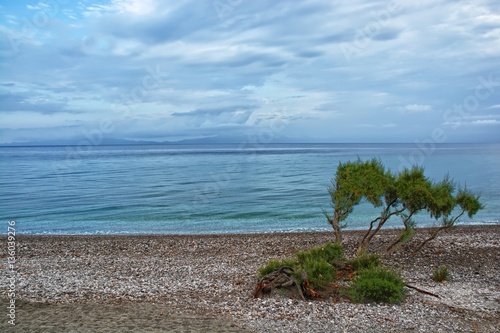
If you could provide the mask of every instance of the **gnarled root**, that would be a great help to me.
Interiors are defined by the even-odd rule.
[[[293,268],[289,266],[284,266],[268,274],[259,280],[255,289],[253,296],[253,298],[257,298],[263,293],[268,293],[277,288],[285,288],[290,287],[295,285],[298,293],[304,301],[307,297],[317,297],[321,296],[310,286],[308,279],[303,279],[301,285],[293,275],[295,272]]]

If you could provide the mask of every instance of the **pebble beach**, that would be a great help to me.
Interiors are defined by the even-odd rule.
[[[278,292],[256,299],[252,298],[259,268],[272,258],[292,257],[296,251],[320,245],[333,239],[331,232],[218,235],[91,236],[17,236],[16,241],[16,326],[9,325],[7,315],[9,276],[6,245],[0,248],[2,262],[0,284],[2,295],[0,331],[33,332],[329,332],[500,332],[500,225],[485,226],[462,226],[440,236],[415,255],[405,249],[383,256],[384,263],[402,271],[407,283],[435,294],[440,298],[409,289],[405,300],[398,304],[356,304],[346,300],[323,299],[302,301]],[[352,255],[362,231],[344,231],[346,256]],[[432,281],[432,270],[440,265],[446,265],[450,272],[450,279],[442,284]],[[376,251],[394,237],[395,230],[386,230],[375,238],[371,249]],[[427,230],[419,229],[415,241],[423,238]],[[6,244],[5,236],[0,240]]]

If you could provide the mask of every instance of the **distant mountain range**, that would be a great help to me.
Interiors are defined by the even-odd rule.
[[[230,137],[226,136],[215,136],[213,137],[208,137],[175,141],[164,141],[160,142],[156,141],[119,139],[111,138],[105,138],[99,142],[91,142],[87,139],[59,140],[50,140],[21,142],[16,142],[5,144],[0,144],[0,146],[64,146],[74,146],[82,144],[99,145],[156,145],[179,144],[227,144],[254,143],[258,144],[267,143],[321,143],[316,140],[300,138],[302,139],[283,137],[275,138],[270,142],[266,141],[266,142],[259,141],[257,137],[237,136]]]

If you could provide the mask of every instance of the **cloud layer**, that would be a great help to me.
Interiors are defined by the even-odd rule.
[[[442,131],[445,142],[500,142],[500,4],[496,1],[422,1],[417,4],[404,1],[366,1],[334,2],[325,0],[297,1],[256,1],[234,0],[184,1],[136,0],[84,1],[52,0],[44,2],[14,2],[0,6],[0,104],[0,143],[40,140],[78,139],[108,123],[106,137],[163,141],[215,136],[235,137],[265,133],[270,140],[333,142],[411,142],[428,138],[437,130]]]

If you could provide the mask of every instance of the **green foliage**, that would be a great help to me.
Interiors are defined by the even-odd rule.
[[[293,268],[296,266],[296,260],[292,258],[287,258],[285,259],[272,259],[264,266],[259,269],[259,279],[265,276],[270,273],[271,273],[280,268],[285,266],[289,266]]]
[[[449,276],[449,274],[448,269],[446,265],[440,265],[440,266],[433,270],[433,280],[437,282],[443,282],[447,280]]]
[[[355,271],[359,271],[361,270],[375,268],[381,266],[381,260],[379,255],[375,254],[368,254],[364,253],[348,261],[348,264],[352,265],[354,267]]]
[[[450,179],[448,175],[446,175],[442,182],[433,184],[431,189],[432,195],[432,200],[430,201],[428,210],[429,210],[431,216],[437,219],[443,216],[448,216],[453,210],[457,203],[456,199],[452,195],[455,189],[455,185]]]
[[[479,201],[479,196],[472,193],[466,188],[459,190],[456,200],[457,203],[462,210],[466,212],[469,217],[470,218],[478,212],[479,210],[485,208]]]
[[[329,191],[334,209],[340,212],[352,212],[353,208],[364,198],[375,206],[380,206],[382,203],[382,197],[386,191],[386,187],[391,180],[390,174],[386,170],[380,160],[374,159],[364,162],[359,159],[354,162],[349,162],[339,163],[335,178],[332,182],[333,186],[329,188]],[[348,216],[345,214],[341,214],[340,220],[343,220]]]
[[[426,208],[432,199],[432,183],[424,174],[424,169],[420,167],[415,166],[411,169],[405,169],[398,174],[396,180],[396,193],[402,206],[406,207],[410,214],[420,210]]]
[[[348,261],[347,263],[352,265],[357,273],[349,288],[345,291],[355,302],[367,302],[367,301],[392,303],[400,301],[404,298],[404,283],[401,275],[382,266],[380,256],[373,254],[368,254],[364,254]],[[309,282],[313,288],[317,290],[321,289],[330,283],[334,282],[337,274],[335,266],[340,261],[346,263],[341,244],[337,243],[327,243],[322,246],[315,247],[305,251],[297,251],[297,258],[277,259],[270,260],[268,264],[259,270],[259,279],[270,273],[282,267],[287,266],[292,267],[295,271],[294,275],[298,282],[302,284],[302,279],[306,275]]]
[[[352,282],[347,293],[355,302],[374,302],[395,303],[400,301],[404,298],[405,294],[404,288],[405,284],[400,274],[381,266],[361,270]]]

